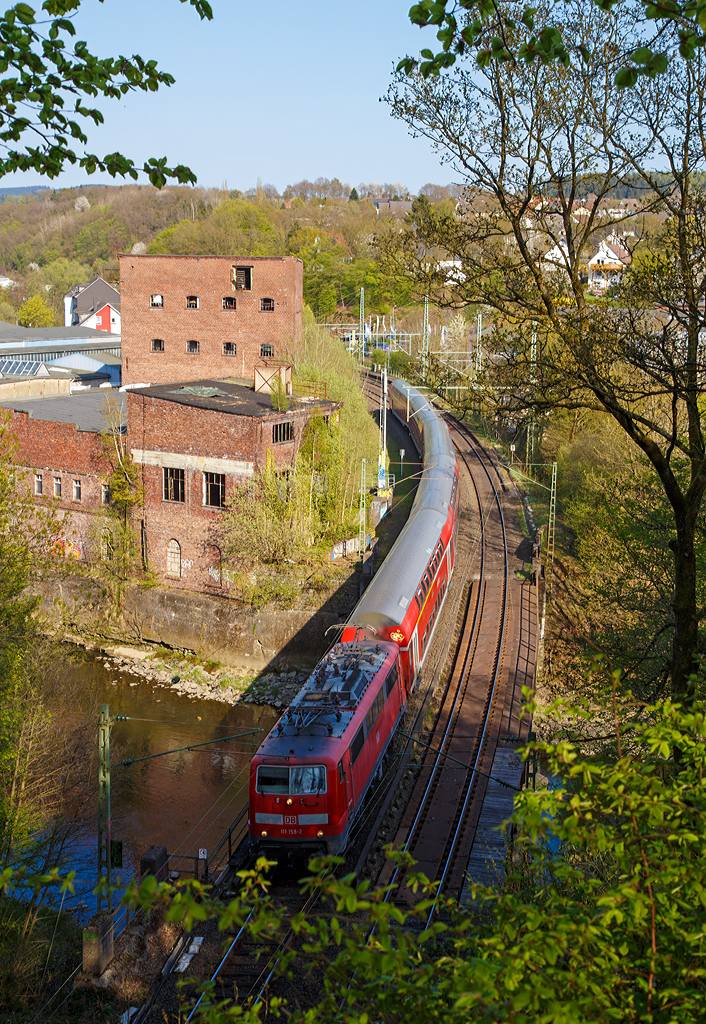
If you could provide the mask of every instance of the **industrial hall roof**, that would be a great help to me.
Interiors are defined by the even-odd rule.
[[[273,396],[267,392],[256,392],[253,386],[220,379],[199,379],[201,380],[152,385],[133,386],[129,388],[130,392],[152,398],[229,414],[252,417],[267,417],[273,415],[285,415],[285,410],[279,411],[273,404]],[[293,412],[318,408],[329,410],[336,407],[336,403],[319,399],[305,398],[289,395],[287,412]]]
[[[124,394],[114,389],[109,391],[97,389],[76,394],[57,396],[7,400],[0,403],[0,408],[27,412],[31,418],[44,421],[74,424],[78,429],[89,432],[100,432],[110,429],[104,415],[107,394],[119,403],[123,421],[122,426],[126,428],[126,403]]]

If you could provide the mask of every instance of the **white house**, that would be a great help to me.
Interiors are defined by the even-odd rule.
[[[631,263],[631,256],[629,252],[618,238],[611,236],[610,238],[601,241],[597,251],[588,262],[588,285],[589,291],[602,292],[619,283],[625,268]]]

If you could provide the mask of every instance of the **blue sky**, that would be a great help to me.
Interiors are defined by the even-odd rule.
[[[202,23],[191,6],[173,0],[85,0],[75,20],[78,32],[99,55],[139,54],[174,74],[177,84],[156,94],[133,94],[118,102],[103,103],[104,125],[90,134],[90,144],[98,154],[118,150],[141,162],[147,157],[167,155],[170,163],[184,162],[198,174],[199,184],[244,189],[255,185],[258,177],[282,189],[301,178],[334,177],[350,182],[402,182],[415,192],[426,182],[445,184],[454,178],[423,139],[413,140],[379,100],[386,90],[394,64],[405,54],[433,44],[433,34],[410,25],[407,15],[411,0],[357,0],[356,4],[332,0],[305,0],[298,4],[276,0],[261,4],[236,0],[212,0],[214,21]],[[86,181],[83,173],[70,169],[54,182],[56,188]],[[38,175],[8,175],[0,184],[35,184]],[[110,181],[105,175],[95,175],[95,181]]]

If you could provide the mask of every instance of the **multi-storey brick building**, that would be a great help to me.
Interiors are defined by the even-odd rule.
[[[335,402],[293,397],[287,411],[277,412],[269,394],[240,385],[207,379],[184,384],[158,385],[128,390],[119,400],[128,404],[123,419],[127,449],[138,468],[144,503],[133,512],[145,562],[167,583],[190,589],[227,591],[227,575],[221,570],[222,520],[229,496],[267,463],[268,453],[276,470],[292,466],[306,424],[313,412],[330,418],[339,408]],[[66,553],[87,562],[111,556],[110,517],[97,518],[110,504],[108,485],[111,466],[101,434],[108,426],[103,411],[104,395],[86,393],[58,398],[31,399],[10,403],[13,430],[19,441],[18,463],[27,469],[26,483],[39,503],[55,499],[58,511],[67,518],[63,544]]]
[[[151,255],[120,255],[120,275],[122,328],[123,384],[162,383],[212,377],[237,377],[253,380],[255,364],[261,359],[281,358],[301,336],[303,301],[303,264],[295,257],[254,257]]]

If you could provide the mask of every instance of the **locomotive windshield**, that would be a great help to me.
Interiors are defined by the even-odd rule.
[[[326,768],[322,765],[304,765],[294,766],[290,768],[270,765],[259,765],[257,769],[257,780],[256,789],[260,794],[293,795],[315,794],[326,792]]]

